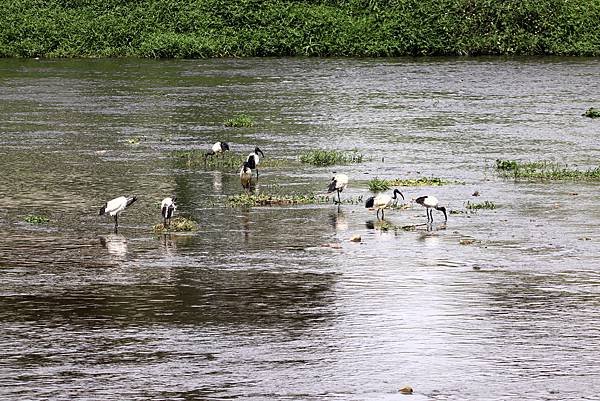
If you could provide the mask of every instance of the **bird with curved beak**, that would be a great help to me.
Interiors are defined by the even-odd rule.
[[[260,159],[258,155],[260,153],[261,157],[265,157],[263,152],[256,146],[253,152],[248,155],[246,162],[247,162],[250,169],[255,169],[256,171],[256,175],[258,181],[259,174],[258,171],[258,167]]]
[[[345,174],[336,174],[332,179],[328,187],[328,193],[332,192],[337,191],[338,199],[337,203],[340,204],[341,202],[340,197],[340,193],[347,187],[348,183],[348,176]],[[335,202],[335,196],[334,198],[334,204]]]
[[[163,225],[165,229],[170,226],[170,221],[177,207],[175,201],[176,203],[176,197],[167,197],[162,200],[161,205],[161,214],[163,217]]]
[[[428,222],[433,222],[433,209],[440,211],[442,211],[445,217],[445,221],[447,221],[447,212],[445,207],[439,206],[439,202],[437,198],[433,196],[422,196],[415,199],[416,203],[426,208]]]
[[[230,149],[228,143],[219,141],[219,142],[214,143],[212,146],[211,151],[207,152],[205,156],[212,156],[216,154],[224,154],[224,152],[229,150]]]
[[[250,167],[248,162],[244,162],[239,174],[242,187],[247,191],[250,189],[251,185],[252,175],[252,171]]]
[[[380,194],[376,196],[371,197],[366,200],[365,207],[370,209],[377,208],[377,217],[379,220],[379,211],[381,211],[381,219],[384,220],[384,209],[390,206],[393,202],[397,200],[398,193],[404,201],[404,196],[398,189],[394,189],[393,196],[386,194]]]
[[[109,215],[114,216],[115,228],[115,234],[118,230],[118,215],[137,200],[136,196],[127,197],[129,196],[120,196],[109,201],[105,203],[103,207],[100,209],[99,214],[101,216],[108,213]]]

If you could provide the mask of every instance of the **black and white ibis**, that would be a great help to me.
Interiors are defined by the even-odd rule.
[[[103,207],[100,209],[99,214],[101,216],[108,213],[109,215],[114,216],[115,228],[115,232],[117,232],[118,226],[118,215],[137,200],[137,196],[120,196],[109,201],[105,203]]]
[[[244,162],[239,174],[242,187],[246,190],[249,190],[251,185],[252,175],[252,171],[250,167],[248,162]]]
[[[393,196],[386,194],[380,194],[376,196],[368,198],[365,205],[366,208],[373,209],[373,208],[377,209],[377,217],[379,220],[379,212],[380,210],[382,215],[381,218],[383,221],[384,217],[384,209],[390,206],[393,202],[397,200],[397,193],[404,199],[403,195],[398,189],[394,189]]]
[[[247,162],[250,169],[254,169],[256,170],[256,174],[257,180],[259,175],[258,171],[258,167],[260,159],[258,155],[260,153],[261,157],[265,157],[263,152],[257,147],[255,147],[254,151],[248,155],[246,162]]]
[[[212,146],[211,151],[207,152],[206,155],[208,156],[212,156],[216,154],[223,154],[224,152],[229,150],[229,146],[228,143],[219,141],[219,142],[214,143]]]
[[[161,214],[164,220],[163,224],[166,229],[170,225],[170,221],[177,207],[176,203],[176,197],[167,197],[162,200],[161,205]]]
[[[332,192],[337,191],[338,199],[337,204],[341,203],[340,197],[340,193],[347,187],[348,183],[348,176],[344,174],[336,174],[332,179],[328,187],[328,193]],[[334,204],[335,202],[335,196],[334,198]]]
[[[422,196],[415,199],[416,203],[426,208],[428,222],[433,222],[433,209],[440,211],[442,211],[445,217],[445,221],[447,221],[447,215],[446,208],[442,206],[439,206],[439,202],[437,198],[433,196]]]

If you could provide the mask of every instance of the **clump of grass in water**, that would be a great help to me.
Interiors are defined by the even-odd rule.
[[[377,177],[368,182],[369,189],[373,192],[377,192],[384,191],[396,186],[438,186],[450,184],[453,182],[439,178],[435,177],[422,177],[414,179],[380,179]]]
[[[252,117],[248,115],[244,114],[241,114],[229,119],[227,119],[223,124],[227,127],[251,127],[254,125],[254,121]]]
[[[328,166],[340,164],[363,163],[365,156],[356,150],[348,152],[333,150],[311,150],[300,155],[300,161],[303,163],[319,166]]]
[[[569,169],[560,164],[546,161],[534,162],[520,162],[512,160],[498,160],[496,162],[496,168],[502,176],[517,179],[563,180],[580,181],[600,181],[600,166],[594,169],[585,170]]]
[[[182,168],[196,168],[194,167],[219,168],[223,167],[230,168],[239,168],[246,159],[246,155],[234,153],[229,151],[219,155],[207,156],[204,150],[180,150],[174,151],[170,154],[175,160],[175,166]],[[280,167],[292,164],[290,160],[282,159],[276,159],[267,157],[260,160],[260,167]]]
[[[497,208],[496,204],[493,202],[489,201],[485,201],[481,203],[472,203],[469,201],[467,201],[466,206],[465,204],[466,209],[473,211],[482,209],[493,210]]]
[[[279,195],[262,193],[258,194],[244,193],[237,195],[229,196],[227,199],[227,204],[234,207],[247,206],[266,206],[281,205],[304,204],[313,204],[326,202],[326,198],[324,197],[312,195]]]
[[[591,118],[600,118],[600,109],[599,109],[592,107],[591,107],[583,114],[581,115],[583,116]]]
[[[50,219],[48,217],[41,215],[27,215],[24,219],[25,222],[32,224],[44,224],[49,223]]]
[[[165,227],[163,223],[160,223],[153,226],[153,231],[156,233],[181,232],[192,232],[198,230],[198,224],[196,221],[183,217],[174,217],[171,221],[168,227]]]

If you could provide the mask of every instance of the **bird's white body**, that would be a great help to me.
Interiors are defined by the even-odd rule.
[[[432,208],[438,206],[439,202],[437,198],[433,196],[425,196],[421,204],[423,206],[428,208]]]
[[[105,213],[107,213],[111,216],[114,216],[127,208],[129,199],[133,199],[125,196],[121,196],[111,200],[106,203],[105,209]]]
[[[247,157],[246,162],[249,168],[251,169],[255,169],[257,178],[257,180],[259,175],[258,170],[258,166],[260,162],[260,159],[258,155],[260,153],[262,157],[264,157],[264,153],[257,147],[255,147],[254,152],[250,153]]]
[[[251,163],[252,158],[254,161],[254,165],[257,166],[259,165],[260,159],[258,154],[254,152],[248,155],[246,161],[250,163]]]
[[[251,184],[252,176],[252,170],[248,167],[248,163],[246,161],[242,167],[239,174],[241,183],[244,189],[249,189]]]
[[[341,174],[336,174],[332,179],[328,187],[328,193],[332,192],[337,191],[338,197],[338,203],[340,203],[341,202],[340,197],[340,193],[347,187],[348,183],[349,180],[347,174],[343,174],[339,173]],[[335,197],[334,199],[334,204],[335,202]]]
[[[370,197],[366,202],[365,206],[370,209],[377,209],[377,216],[379,219],[379,213],[381,210],[382,220],[384,217],[384,209],[385,209],[392,205],[393,202],[397,200],[397,193],[404,199],[403,194],[399,190],[395,189],[392,196],[385,194],[380,194],[374,197]]]
[[[224,145],[223,147],[223,143],[219,141],[219,142],[214,143],[212,147],[212,151],[215,153],[221,153],[228,149],[228,146],[226,150]]]
[[[162,200],[161,205],[161,213],[164,219],[169,219],[173,216],[174,212],[177,208],[176,204],[175,203],[175,199],[171,197],[167,197]]]

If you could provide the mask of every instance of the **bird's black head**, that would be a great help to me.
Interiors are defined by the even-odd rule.
[[[256,146],[254,150],[255,153],[258,154],[260,153],[261,157],[265,158],[263,157],[265,157],[263,152]]]
[[[229,150],[229,146],[228,143],[224,142],[221,142],[221,148],[223,151],[227,151]]]
[[[441,211],[442,211],[445,217],[445,221],[447,221],[447,211],[445,207],[441,206],[439,206],[435,207],[436,210]]]
[[[173,203],[175,204],[177,199],[175,196],[172,196],[171,198]]]
[[[404,199],[405,199],[402,193],[397,189],[395,189],[393,195],[393,199],[397,199],[397,194],[401,194],[400,195],[404,201]]]

